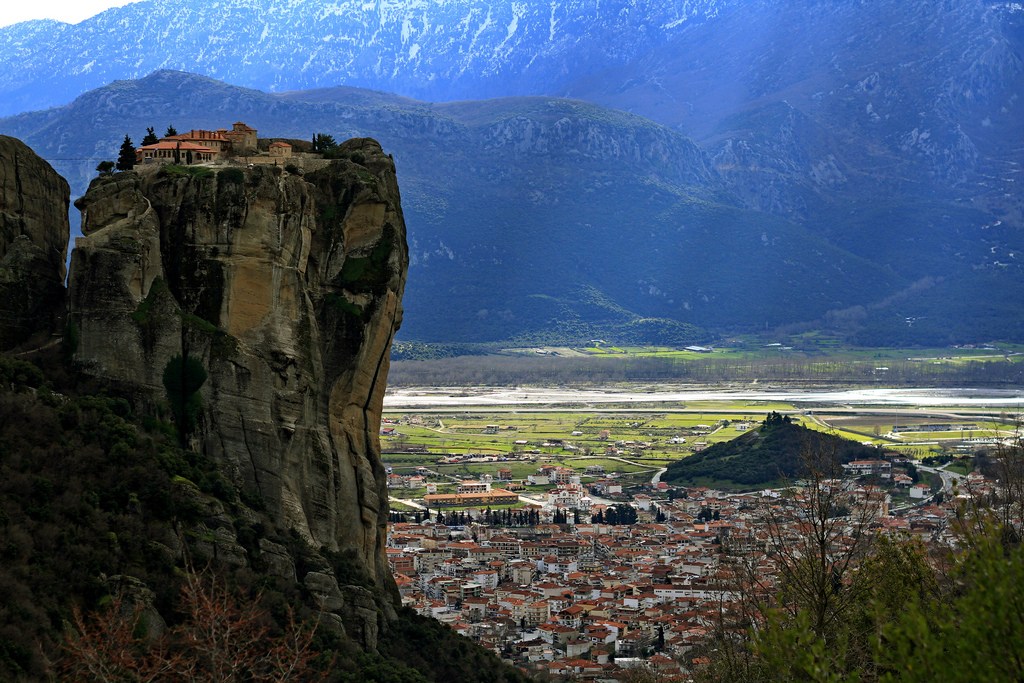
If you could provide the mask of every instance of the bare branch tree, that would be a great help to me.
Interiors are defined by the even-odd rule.
[[[870,485],[858,485],[856,480],[844,479],[834,442],[817,439],[804,443],[801,455],[806,475],[802,486],[791,489],[789,497],[782,499],[782,505],[770,505],[766,512],[770,556],[775,560],[781,586],[777,603],[792,616],[802,612],[809,615],[812,632],[826,640],[843,621],[851,604],[857,600],[863,587],[849,580],[852,567],[869,552],[873,537],[871,526],[884,511],[885,493]]]
[[[187,571],[181,593],[183,621],[160,638],[150,641],[135,634],[144,608],[137,604],[126,612],[123,599],[117,596],[110,606],[86,619],[76,607],[73,616],[73,626],[65,641],[61,680],[146,683],[163,680],[228,683],[243,681],[280,682],[306,680],[312,675],[311,664],[316,654],[312,642],[317,624],[307,626],[297,623],[290,609],[282,635],[271,633],[272,622],[260,603],[260,596],[243,603],[208,571],[198,573]]]
[[[141,603],[133,601],[131,605],[121,595],[115,596],[107,608],[86,618],[78,606],[73,607],[71,624],[63,645],[64,653],[60,669],[60,680],[105,683],[120,683],[126,681],[145,683],[160,680],[181,668],[181,654],[168,652],[164,640],[148,643],[136,635],[146,609]]]
[[[1007,548],[1019,545],[1024,535],[1024,434],[1020,422],[1014,425],[1013,435],[1009,439],[998,444],[990,458],[991,466],[990,474],[995,476],[997,483],[993,490],[987,481],[975,486],[969,479],[957,490],[959,494],[954,523],[960,541],[969,546],[987,542],[994,527]]]

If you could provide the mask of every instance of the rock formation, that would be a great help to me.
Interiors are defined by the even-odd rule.
[[[83,233],[73,253],[69,283],[69,321],[79,333],[76,358],[91,374],[127,387],[156,407],[168,404],[189,447],[216,461],[252,507],[262,508],[281,528],[294,528],[316,548],[353,554],[357,565],[386,594],[396,595],[383,549],[388,500],[377,435],[392,338],[401,321],[408,252],[394,164],[374,140],[356,138],[341,145],[342,157],[304,173],[272,166],[204,168],[146,168],[96,179],[76,205],[83,211]],[[334,577],[316,574],[312,591],[322,593],[350,630],[353,610],[366,645],[375,639],[373,600],[364,589],[338,587]]]
[[[15,138],[0,135],[0,350],[6,350],[26,342],[33,334],[51,332],[62,309],[67,247],[70,233],[68,215],[70,189],[67,182],[27,146]]]

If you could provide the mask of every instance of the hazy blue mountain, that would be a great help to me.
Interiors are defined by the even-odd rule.
[[[75,26],[48,21],[28,22],[0,30],[0,115],[63,104],[78,94],[122,78],[138,78],[161,68],[179,69],[270,92],[349,84],[435,101],[523,95],[570,96],[637,113],[679,129],[716,150],[716,161],[761,209],[805,212],[822,193],[863,191],[863,186],[901,180],[911,192],[958,186],[961,194],[983,192],[1020,157],[1020,146],[1003,144],[1024,131],[1018,95],[1024,85],[1024,13],[1019,4],[986,0],[886,0],[871,3],[812,0],[570,0],[536,3],[471,0],[340,0],[331,4],[278,0],[149,0],[113,9]]]
[[[764,210],[805,219],[843,199],[895,197],[898,201],[956,197],[1020,225],[1021,193],[1015,184],[1023,156],[1024,122],[1019,95],[1024,89],[1024,11],[1018,3],[983,0],[884,0],[872,3],[813,0],[554,0],[549,3],[497,3],[484,0],[342,0],[329,4],[291,0],[149,0],[110,10],[76,26],[47,21],[23,23],[0,30],[0,115],[63,104],[86,90],[165,68],[204,74],[237,85],[277,91],[346,85],[382,90],[433,101],[528,95],[567,96],[637,113],[682,131],[709,151],[713,163],[745,203]]]
[[[565,223],[604,225],[618,221],[659,236],[645,267],[675,259],[686,272],[677,291],[665,287],[669,267],[631,278],[604,264],[598,289],[632,313],[664,315],[713,327],[724,323],[760,326],[821,319],[862,341],[962,339],[966,333],[1023,338],[1017,301],[1023,298],[1024,196],[1019,187],[1024,135],[1020,96],[1024,89],[1024,12],[1018,3],[977,0],[883,0],[871,3],[812,0],[557,0],[547,4],[443,0],[314,3],[277,0],[152,0],[114,9],[76,26],[34,21],[0,30],[0,113],[61,104],[87,89],[162,68],[181,68],[240,85],[281,92],[318,86],[362,86],[435,101],[530,95],[569,96],[643,115],[692,138],[703,152],[700,167],[714,182],[700,188],[745,217],[770,214],[766,224],[800,225],[815,240],[884,269],[885,278],[864,272],[844,296],[822,296],[801,308],[813,292],[833,291],[828,271],[791,302],[785,315],[763,310],[742,297],[727,297],[712,280],[746,278],[773,261],[743,262],[744,250],[731,247],[738,271],[720,276],[719,242],[706,254],[664,232],[665,225],[700,223],[680,219],[664,198],[678,195],[677,168],[659,166],[676,152],[646,157],[648,172],[616,176],[615,185],[650,175],[647,185],[609,193],[590,187],[600,197],[565,216],[535,197],[567,202],[576,189],[609,170],[584,164],[571,173],[573,144],[594,142],[548,118],[538,139],[537,106],[523,115],[509,113],[531,101],[427,107],[402,98],[334,89],[283,99],[243,97],[228,89],[207,101],[219,118],[247,117],[301,102],[321,112],[308,123],[344,133],[371,130],[409,160],[411,205],[425,216],[420,268],[433,279],[464,220],[545,225],[541,235],[566,234]],[[422,144],[451,146],[452,138],[486,145],[471,167],[497,163],[490,177],[452,180],[461,189],[506,192],[509,197],[455,210],[439,184],[421,157]],[[459,250],[458,259],[498,249],[505,267],[516,258],[534,262],[533,243],[493,241],[490,233]],[[196,96],[169,98],[164,118],[189,116]],[[336,101],[363,108],[384,107],[382,117],[331,114]],[[514,316],[515,305],[482,305],[480,335],[497,311]],[[89,156],[108,155],[110,130],[99,126]],[[435,137],[398,140],[414,119]],[[506,168],[553,154],[566,165]],[[580,297],[563,289],[544,304],[559,307]],[[87,99],[89,111],[102,119],[115,105]],[[83,141],[64,141],[50,158],[60,158]],[[523,190],[513,211],[493,212]],[[627,209],[653,187],[658,198]],[[592,147],[578,152],[581,159],[603,159]],[[751,289],[752,296],[779,294],[770,288]],[[748,226],[746,237],[771,233]],[[708,264],[715,271],[689,283]],[[160,118],[141,101],[139,113]],[[565,149],[536,147],[555,141]],[[593,285],[590,272],[577,280]]]
[[[1024,110],[1019,96],[1024,90],[1024,12],[1019,4],[960,0],[902,0],[898,2],[764,1],[725,8],[712,20],[690,23],[639,57],[579,79],[565,94],[642,114],[686,132],[711,154],[713,164],[746,202],[765,210],[808,219],[849,200],[858,210],[883,198],[901,203],[955,198],[1021,226],[1020,164],[1024,161]],[[857,242],[872,250],[876,243],[856,237]]]
[[[329,132],[337,137],[374,136],[395,156],[410,236],[412,262],[406,298],[405,339],[477,341],[516,338],[584,338],[592,334],[613,334],[622,339],[687,342],[711,333],[810,323],[816,327],[836,318],[853,334],[889,310],[886,303],[914,291],[914,281],[888,266],[863,257],[805,226],[743,207],[709,164],[707,155],[682,135],[647,119],[577,101],[543,98],[517,98],[430,105],[390,95],[346,88],[270,95],[183,73],[163,71],[137,81],[121,81],[82,96],[68,106],[0,120],[0,132],[24,139],[57,167],[81,192],[99,159],[112,158],[126,133],[139,140],[147,127],[222,127],[240,119],[260,129],[260,135],[308,140],[315,132]],[[961,209],[957,220],[980,222],[983,217]],[[964,250],[973,249],[974,232],[955,243]]]
[[[625,1],[575,0],[537,3],[472,0],[340,0],[330,3],[289,0],[149,0],[110,10],[75,26],[48,21],[28,22],[0,30],[0,91],[4,96],[0,115],[66,102],[79,93],[119,78],[137,78],[159,68],[183,69],[266,90],[281,90],[345,84],[380,89],[436,100],[547,93],[598,67],[628,62],[655,44],[663,43],[689,21],[712,16],[734,0],[629,0]]]

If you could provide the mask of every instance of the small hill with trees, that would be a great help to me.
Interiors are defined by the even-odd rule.
[[[761,426],[730,441],[716,444],[692,456],[671,464],[663,476],[664,481],[674,484],[709,486],[715,488],[748,490],[766,487],[774,487],[807,475],[804,455],[811,452],[829,454],[836,467],[853,460],[878,458],[879,452],[877,448],[860,444],[837,436],[812,430],[794,423],[790,417],[773,412],[766,417]]]

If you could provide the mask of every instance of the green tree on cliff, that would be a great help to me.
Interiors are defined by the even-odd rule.
[[[142,140],[141,145],[144,146],[155,144],[159,142],[159,138],[155,134],[154,127],[147,127],[147,131],[146,135]]]
[[[318,133],[314,135],[312,141],[313,151],[319,153],[327,153],[332,151],[339,146],[338,144],[333,136],[329,134]]]
[[[129,136],[126,134],[124,140],[121,145],[116,165],[117,170],[122,171],[130,170],[134,167],[136,158],[135,146]]]
[[[178,430],[182,445],[186,444],[188,436],[195,427],[202,404],[201,397],[198,392],[207,379],[207,373],[199,361],[191,357],[173,356],[166,366],[163,373],[163,381]]]
[[[166,130],[165,137],[169,137],[173,136],[178,135],[178,131],[176,129],[173,125],[169,125]]]

